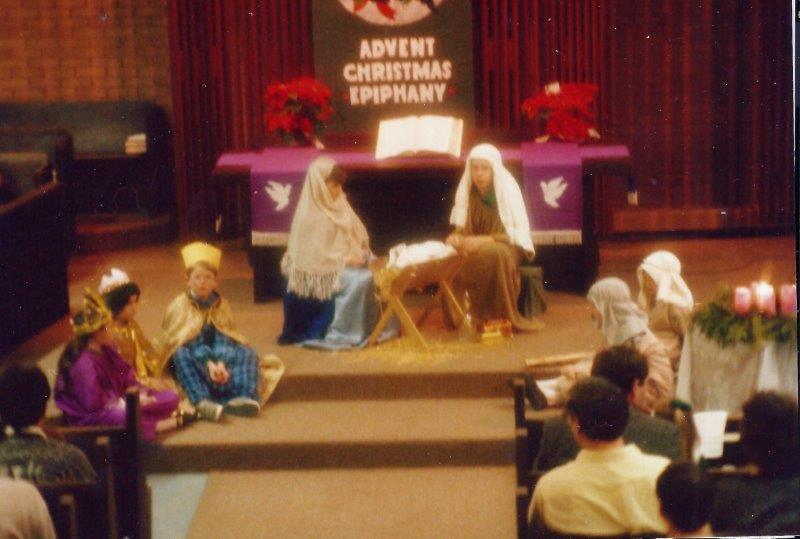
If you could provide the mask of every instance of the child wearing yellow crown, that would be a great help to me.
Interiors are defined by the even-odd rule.
[[[144,387],[137,380],[133,369],[119,354],[108,328],[112,321],[112,315],[102,299],[87,289],[82,310],[71,319],[74,337],[64,350],[59,360],[55,396],[55,402],[64,413],[67,422],[73,425],[97,425],[124,426],[126,414],[124,397],[127,389],[134,386],[140,386],[141,422],[143,437],[149,441],[153,440],[156,432],[172,429],[183,425],[185,420],[192,418],[177,412],[180,397],[173,390],[158,391]]]
[[[247,339],[235,329],[230,305],[217,291],[221,251],[207,243],[195,242],[184,247],[181,252],[187,276],[187,291],[176,297],[167,308],[160,333],[153,339],[160,356],[171,362],[176,376],[187,397],[196,408],[201,418],[211,421],[218,421],[224,413],[246,416],[256,416],[260,410],[259,397],[259,361],[255,350],[247,345]]]

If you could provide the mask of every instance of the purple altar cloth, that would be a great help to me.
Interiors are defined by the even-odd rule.
[[[524,194],[531,224],[534,243],[559,243],[580,244],[582,225],[582,162],[589,160],[617,160],[630,158],[626,146],[587,145],[583,146],[569,143],[554,142],[545,144],[525,143],[518,147],[502,148],[503,161],[522,162]],[[250,167],[251,177],[251,216],[253,245],[285,245],[296,205],[308,166],[315,157],[324,153],[345,166],[378,166],[385,161],[376,160],[373,153],[364,151],[341,151],[323,152],[314,148],[267,148],[260,152],[225,153],[217,160],[217,167],[235,166]],[[446,156],[441,157],[417,156],[392,158],[393,166],[408,164],[418,168],[451,160],[463,163],[466,158],[466,151],[458,161]]]
[[[578,144],[555,142],[546,144],[528,143],[522,144],[523,181],[527,208],[535,243],[541,243],[543,233],[547,233],[547,243],[560,243],[581,244],[583,206],[582,164]]]

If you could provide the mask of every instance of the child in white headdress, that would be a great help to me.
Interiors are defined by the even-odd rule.
[[[111,313],[113,318],[107,329],[116,343],[120,356],[133,367],[137,378],[144,383],[150,385],[162,376],[163,361],[158,355],[150,342],[145,336],[135,319],[137,312],[141,292],[139,286],[129,278],[128,274],[117,268],[112,268],[109,274],[102,276],[98,290]],[[174,388],[174,384],[165,382],[156,385]]]
[[[471,314],[478,324],[490,319],[508,319],[516,329],[525,331],[541,329],[541,324],[523,317],[518,311],[517,302],[520,290],[519,262],[523,259],[530,260],[534,254],[528,217],[520,187],[510,172],[504,167],[499,149],[489,144],[479,144],[470,151],[465,169],[457,189],[450,219],[456,230],[445,240],[468,258],[453,282],[453,289],[458,299],[469,295]]]
[[[638,402],[634,403],[638,409],[650,412],[667,405],[674,395],[675,383],[674,373],[665,348],[658,338],[648,329],[647,315],[632,300],[629,287],[624,281],[613,277],[598,280],[590,289],[587,296],[592,308],[592,317],[604,335],[608,346],[628,346],[637,350],[647,359],[648,375],[641,390],[636,392]],[[568,391],[577,379],[590,374],[591,362],[586,362],[564,368],[560,377],[528,384],[530,402],[537,408],[560,405],[564,402]]]
[[[694,302],[692,294],[681,275],[681,263],[673,253],[666,251],[656,251],[646,257],[637,269],[639,287],[638,304],[648,313],[649,328],[665,345],[674,369],[677,370],[684,337],[689,327]]]

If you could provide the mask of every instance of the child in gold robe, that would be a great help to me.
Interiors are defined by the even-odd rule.
[[[195,242],[184,247],[181,252],[187,276],[187,290],[176,297],[168,306],[160,332],[153,340],[159,355],[171,363],[177,379],[190,401],[196,408],[201,418],[217,422],[224,413],[253,417],[259,413],[259,360],[255,350],[247,345],[247,339],[235,329],[230,305],[217,291],[217,277],[221,256],[220,250],[206,243]]]

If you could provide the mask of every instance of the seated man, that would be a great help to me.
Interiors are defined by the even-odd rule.
[[[532,530],[544,529],[561,534],[592,535],[641,535],[645,533],[663,533],[667,529],[660,515],[655,490],[656,479],[670,462],[664,457],[644,454],[633,444],[625,444],[622,434],[628,421],[629,409],[625,396],[619,388],[602,378],[592,377],[577,382],[571,390],[566,404],[567,420],[571,431],[581,449],[576,459],[545,474],[539,481],[534,491],[528,514]]]
[[[711,512],[713,507],[715,490],[713,483],[700,468],[691,462],[671,463],[659,477],[656,484],[656,490],[660,503],[662,517],[667,524],[667,536],[672,537],[709,537],[713,535],[710,525]]]
[[[719,481],[717,500],[712,516],[712,526],[716,533],[742,535],[796,535],[800,530],[800,451],[798,441],[798,408],[796,400],[770,391],[755,394],[743,407],[743,416],[741,430],[741,440],[745,453],[756,469],[755,475],[750,477],[728,478]]]
[[[647,360],[641,353],[627,346],[613,346],[596,354],[590,375],[604,378],[622,390],[627,397],[629,408],[629,420],[622,437],[626,443],[633,443],[646,453],[661,455],[673,460],[680,459],[680,444],[678,430],[674,424],[661,418],[652,416],[639,409],[637,405],[648,371]],[[534,465],[537,470],[546,471],[572,460],[576,457],[580,449],[571,434],[566,419],[562,417],[553,417],[545,421],[539,452]]]

